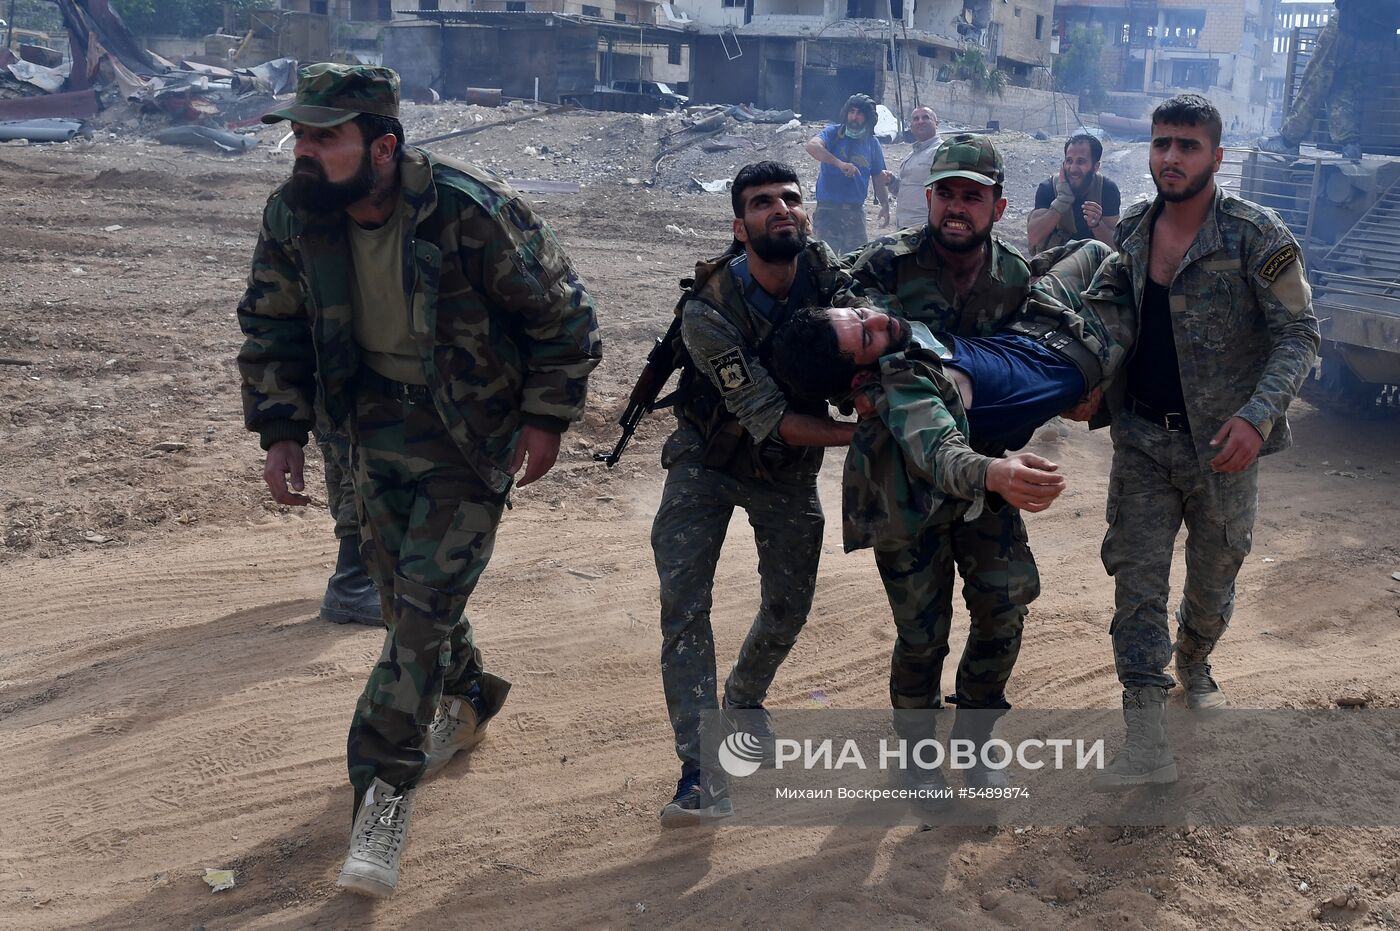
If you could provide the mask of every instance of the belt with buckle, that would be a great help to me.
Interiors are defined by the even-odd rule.
[[[1134,415],[1170,432],[1190,433],[1189,419],[1185,413],[1162,413],[1130,396],[1125,396],[1125,408]]]
[[[359,374],[359,385],[386,397],[414,404],[424,404],[432,402],[428,385],[408,384],[385,377],[367,366],[363,366]]]

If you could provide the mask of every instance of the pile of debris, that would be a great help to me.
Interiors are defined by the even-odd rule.
[[[245,151],[257,145],[257,138],[232,131],[257,124],[262,114],[276,107],[275,96],[294,90],[297,62],[283,57],[253,67],[232,69],[188,59],[173,63],[141,47],[106,0],[57,0],[68,35],[70,55],[38,46],[22,46],[18,57],[7,49],[0,49],[0,141],[22,139],[37,142],[65,141],[79,134],[91,135],[91,124],[102,111],[130,109],[170,124],[154,134],[161,143],[201,146],[228,153]]]

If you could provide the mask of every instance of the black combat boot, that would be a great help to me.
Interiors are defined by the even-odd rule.
[[[959,706],[950,737],[951,741],[970,741],[975,747],[976,763],[964,773],[964,781],[969,788],[1009,788],[1010,781],[1005,768],[996,769],[984,764],[983,747],[991,738],[994,725],[1006,709],[978,709]]]
[[[339,624],[353,623],[369,626],[383,626],[383,620],[380,596],[360,557],[360,536],[356,534],[341,539],[335,570],[329,581],[320,611],[320,618]]]

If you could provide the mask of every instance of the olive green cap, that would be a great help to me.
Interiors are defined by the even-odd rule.
[[[1004,178],[1004,163],[992,140],[988,136],[971,133],[960,133],[945,140],[936,151],[931,166],[930,175],[925,183],[926,187],[946,178],[964,178],[989,186],[1001,184]]]
[[[330,63],[316,63],[299,68],[296,96],[292,104],[261,116],[262,122],[270,124],[285,120],[320,128],[332,127],[348,121],[361,114],[398,118],[399,76],[392,70],[384,67]]]

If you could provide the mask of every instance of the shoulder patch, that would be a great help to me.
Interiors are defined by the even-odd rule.
[[[706,360],[714,373],[722,392],[726,394],[748,387],[754,382],[746,360],[739,348],[732,348]]]
[[[1276,280],[1281,272],[1298,258],[1297,248],[1291,243],[1287,243],[1275,251],[1264,263],[1259,272],[1260,278],[1271,284]]]

